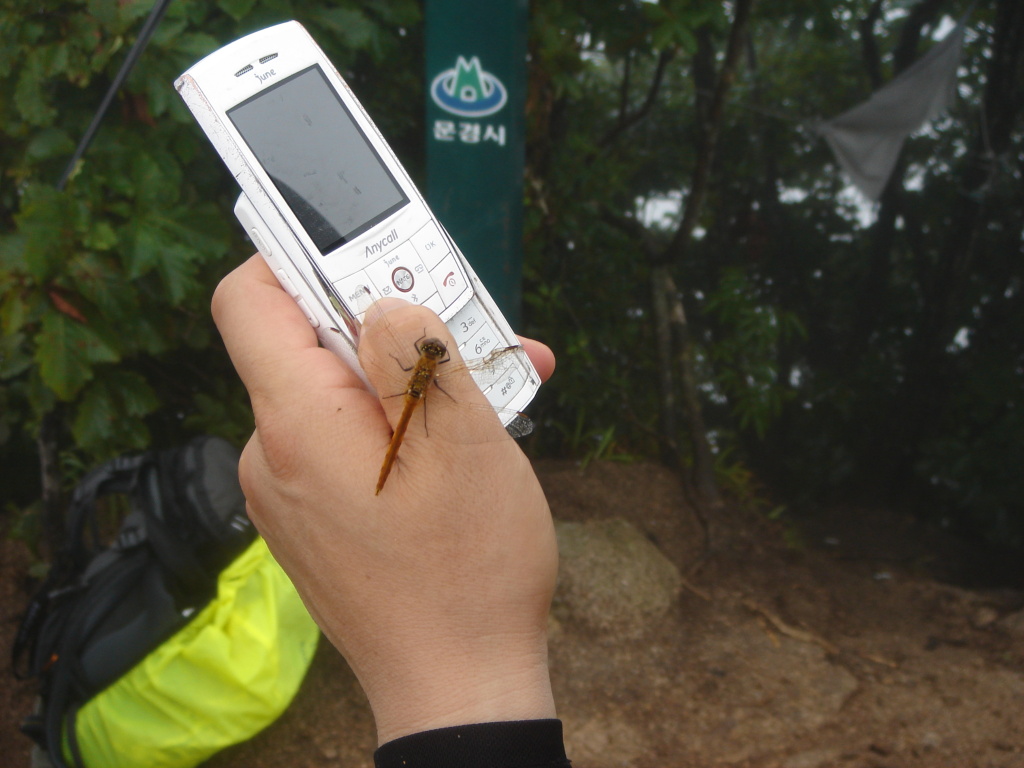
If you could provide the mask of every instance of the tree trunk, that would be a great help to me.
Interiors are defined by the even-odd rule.
[[[673,338],[669,292],[674,287],[667,266],[661,263],[652,268],[650,278],[657,358],[660,362],[658,367],[659,387],[659,406],[662,417],[659,424],[659,439],[662,462],[669,466],[682,467],[682,456],[678,445],[677,404],[675,381],[672,366],[664,363],[673,358]]]
[[[919,449],[949,395],[949,384],[945,374],[948,357],[945,351],[957,330],[957,318],[963,315],[969,278],[974,260],[986,256],[977,252],[976,243],[980,227],[984,225],[985,190],[991,169],[986,163],[980,163],[968,168],[960,185],[964,192],[949,217],[948,233],[934,263],[922,266],[921,307],[915,334],[905,356],[903,382],[891,405],[891,416],[887,421],[905,437],[896,445],[886,446],[868,459],[874,461],[880,486],[891,496],[898,497],[919,456]],[[983,104],[984,118],[973,148],[979,157],[999,157],[1011,146],[1015,120],[1021,108],[1021,82],[1024,77],[1024,51],[1020,45],[1024,35],[1024,7],[1019,0],[1000,0],[997,7],[993,46]],[[907,238],[914,236],[913,228],[908,226]],[[934,2],[921,4],[931,11]],[[916,40],[905,31],[904,37]]]
[[[43,540],[48,556],[52,559],[63,546],[65,538],[65,521],[61,493],[58,454],[59,443],[58,439],[60,418],[57,410],[52,410],[42,417],[37,438],[37,444],[40,466]]]
[[[660,330],[667,322],[671,330],[672,352],[666,358],[660,335],[658,348],[660,369],[662,373],[662,434],[663,452],[671,450],[676,433],[668,434],[669,428],[674,430],[675,414],[664,409],[675,406],[676,398],[665,391],[674,384],[665,381],[666,371],[678,371],[682,390],[681,404],[694,462],[693,481],[701,501],[713,511],[722,504],[714,472],[714,462],[703,419],[693,358],[693,347],[681,295],[672,276],[673,271],[680,273],[685,269],[685,257],[707,193],[719,134],[722,126],[725,103],[743,47],[743,41],[754,0],[738,0],[723,62],[714,84],[712,100],[703,114],[696,164],[680,225],[667,248],[652,267],[652,288],[654,292],[656,322]],[[698,92],[706,90],[703,83],[697,83]],[[699,76],[706,69],[695,66]]]
[[[714,457],[708,439],[700,403],[693,356],[693,346],[682,298],[670,276],[666,273],[666,294],[671,297],[669,317],[674,331],[675,349],[675,362],[673,368],[679,371],[684,410],[687,415],[687,425],[694,454],[694,484],[701,500],[713,513],[722,503],[714,472]],[[710,519],[709,515],[707,535],[713,541]]]

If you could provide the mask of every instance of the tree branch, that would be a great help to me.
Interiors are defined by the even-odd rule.
[[[924,0],[912,7],[908,16],[901,28],[900,37],[894,50],[894,75],[898,75],[917,59],[917,51],[921,36],[924,27],[933,24],[941,8],[948,3],[948,0]]]
[[[624,91],[622,98],[622,107],[620,111],[620,118],[617,122],[598,142],[598,147],[605,148],[611,144],[630,128],[646,117],[653,107],[662,83],[665,70],[667,65],[674,56],[674,51],[670,50],[660,52],[653,77],[644,101],[633,113],[627,113],[628,102]],[[630,67],[627,60],[623,86],[628,91],[628,80],[630,76]]]
[[[882,86],[884,82],[881,69],[881,59],[874,35],[874,27],[881,14],[883,0],[875,0],[866,16],[858,24],[861,37],[861,44],[862,56],[870,85],[871,90],[876,90]]]
[[[715,89],[702,132],[696,165],[693,176],[690,193],[687,198],[681,223],[664,255],[665,260],[678,264],[684,255],[699,216],[706,194],[728,94],[734,80],[737,63],[744,47],[743,43],[754,0],[738,0],[723,63],[720,70]]]

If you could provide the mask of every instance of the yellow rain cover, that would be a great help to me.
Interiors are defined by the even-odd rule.
[[[246,740],[274,721],[291,702],[312,660],[320,633],[290,582],[260,537],[218,576],[218,595],[188,624],[117,681],[88,702],[78,713],[76,731],[81,752],[87,768],[191,768],[225,747]]]

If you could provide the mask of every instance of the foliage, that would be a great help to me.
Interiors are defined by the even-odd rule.
[[[729,404],[729,410],[741,429],[751,429],[762,439],[769,426],[780,415],[784,402],[795,394],[791,389],[780,385],[777,367],[779,349],[794,336],[807,336],[795,313],[782,311],[760,302],[755,290],[741,269],[732,267],[722,271],[719,284],[703,304],[703,311],[709,322],[715,325],[715,343],[708,356],[712,369],[713,384]]]
[[[655,45],[681,51],[692,43],[692,30],[710,17],[723,26],[721,6],[713,2],[661,4],[657,9],[641,2],[607,5],[564,1],[532,5],[531,68],[527,146],[527,286],[529,331],[551,340],[562,362],[551,392],[543,393],[537,409],[575,427],[565,433],[603,435],[609,425],[616,425],[616,442],[628,453],[653,455],[656,451],[657,391],[649,301],[649,258],[630,226],[638,199],[679,185],[693,159],[688,144],[677,139],[685,130],[678,111],[658,108],[641,126],[673,136],[669,141],[632,134],[624,128],[644,102],[646,85],[660,58]],[[684,66],[665,70],[666,86],[688,101]],[[565,450],[569,445],[548,445],[547,450]],[[667,234],[654,232],[651,238],[664,240]]]
[[[985,0],[973,6],[954,108],[906,142],[894,183],[873,206],[853,194],[812,124],[853,106],[923,53],[971,5],[968,0],[842,0],[818,4],[779,0],[755,5],[743,65],[732,88],[701,217],[682,261],[672,266],[696,352],[707,423],[727,486],[771,486],[773,497],[873,495],[913,506],[944,524],[1024,547],[1021,476],[1024,394],[1020,179],[1024,88],[1024,14],[1018,0]],[[65,192],[55,191],[56,180],[150,7],[149,2],[63,0],[49,12],[26,0],[10,0],[0,14],[0,99],[6,118],[0,161],[0,461],[28,455],[42,415],[58,413],[79,464],[186,430],[218,431],[240,439],[249,428],[247,407],[208,319],[207,300],[218,278],[244,255],[230,210],[235,191],[168,84],[198,56],[247,31],[294,16],[311,26],[417,175],[422,160],[420,12],[415,0],[294,5],[287,0],[178,0],[172,7]],[[561,363],[536,403],[536,451],[578,455],[655,455],[661,419],[650,280],[654,258],[673,238],[689,190],[716,70],[730,32],[732,4],[708,0],[538,1],[531,3],[526,195],[526,322],[523,332],[551,342]]]
[[[354,83],[376,62],[391,56],[399,65],[389,88],[375,90],[366,100],[394,99],[417,85],[408,75],[418,46],[399,45],[400,36],[420,22],[417,2],[304,4],[301,11],[288,0],[221,0],[215,3],[173,2],[64,191],[56,189],[59,177],[152,6],[150,1],[72,0],[49,5],[11,0],[0,11],[0,99],[5,115],[0,160],[4,172],[0,212],[0,459],[24,452],[47,414],[58,414],[64,447],[79,458],[64,465],[86,466],[111,455],[202,430],[241,440],[252,427],[246,401],[212,328],[207,305],[216,281],[247,253],[230,211],[237,191],[171,86],[174,78],[203,55],[250,30],[301,15],[337,63],[347,65]],[[408,115],[405,122],[385,121],[399,141],[408,138]],[[12,496],[24,499],[24,489],[11,489]]]
[[[686,259],[673,270],[697,347],[708,426],[717,446],[792,498],[858,495],[907,504],[938,522],[1019,547],[1024,540],[1024,510],[1018,467],[1024,459],[1021,282],[1020,197],[1021,111],[1024,77],[1021,9],[1009,0],[978,3],[970,18],[954,108],[908,140],[892,184],[878,204],[869,205],[852,193],[827,148],[811,128],[815,120],[850,108],[925,52],[972,5],[964,0],[842,0],[825,4],[762,2],[756,7],[743,71],[735,84],[717,150],[711,188]],[[549,295],[530,308],[539,333],[555,341],[561,367],[540,409],[575,427],[566,433],[601,434],[613,424],[617,444],[632,452],[651,453],[658,411],[653,327],[647,288],[650,258],[673,234],[697,159],[693,153],[708,95],[701,51],[721,56],[729,19],[718,3],[625,3],[600,7],[564,1],[535,3],[528,173],[530,293]]]

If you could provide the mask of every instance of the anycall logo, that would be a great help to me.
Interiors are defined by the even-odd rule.
[[[377,255],[382,254],[387,247],[397,242],[398,238],[397,229],[392,229],[387,235],[380,240],[365,247],[365,258],[370,258]]]

